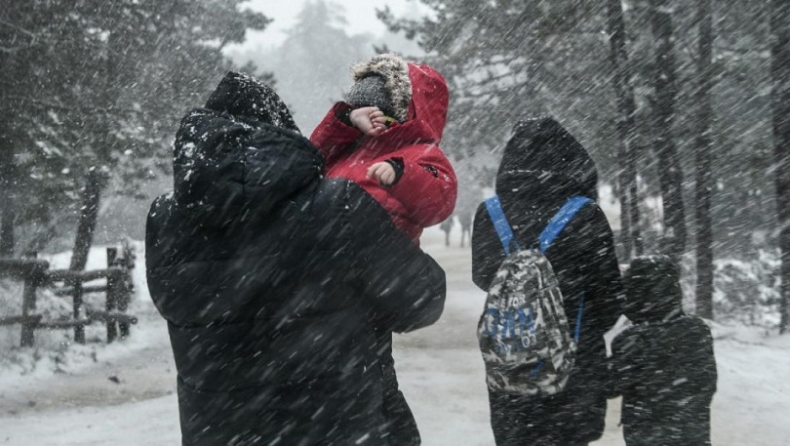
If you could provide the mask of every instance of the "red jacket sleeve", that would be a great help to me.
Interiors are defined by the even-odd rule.
[[[457,179],[450,162],[437,145],[415,145],[388,154],[387,158],[401,158],[404,165],[403,175],[395,185],[390,188],[390,192],[409,212],[408,218],[425,228],[440,223],[448,218],[454,210],[457,196]]]
[[[315,129],[310,137],[310,141],[319,148],[323,155],[325,163],[327,167],[331,166],[347,146],[355,142],[362,136],[362,132],[355,127],[346,124],[340,120],[337,116],[351,108],[350,104],[343,102],[338,102],[331,108],[327,114]]]

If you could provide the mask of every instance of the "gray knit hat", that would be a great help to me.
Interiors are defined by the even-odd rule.
[[[347,101],[353,105],[366,106],[377,106],[388,116],[400,122],[405,122],[408,118],[408,111],[412,96],[412,87],[409,75],[409,64],[399,56],[392,54],[381,54],[352,67],[352,75],[355,83],[347,97]]]
[[[396,115],[392,102],[391,95],[387,88],[385,79],[381,75],[371,74],[355,82],[351,88],[346,101],[355,106],[377,106],[386,116],[393,117]]]

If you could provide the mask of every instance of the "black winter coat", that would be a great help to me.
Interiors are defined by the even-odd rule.
[[[308,445],[387,444],[379,438],[382,422],[382,374],[376,349],[377,331],[409,331],[434,323],[442,312],[445,295],[444,270],[392,226],[384,209],[358,186],[345,180],[326,180],[321,177],[322,159],[318,150],[298,133],[232,114],[233,104],[225,111],[198,109],[184,118],[176,139],[175,192],[155,199],[148,216],[146,246],[148,285],[157,308],[167,321],[178,374],[178,395],[183,445],[267,444]],[[224,95],[235,104],[252,95],[245,87]]]
[[[710,405],[716,389],[717,373],[711,331],[702,319],[682,312],[682,297],[677,269],[668,257],[635,259],[627,276],[627,287],[628,302],[625,312],[635,325],[618,335],[613,342],[612,371],[616,378],[615,393],[623,395],[621,421],[627,446],[710,446]]]
[[[490,393],[493,427],[498,445],[587,443],[600,437],[603,431],[606,405],[605,383],[606,373],[604,333],[615,323],[622,311],[622,283],[611,230],[604,214],[597,204],[591,203],[584,206],[569,223],[545,254],[552,265],[563,293],[566,313],[573,333],[579,310],[583,311],[576,365],[565,390],[558,395],[542,398],[518,398]],[[597,199],[597,175],[594,163],[582,146],[556,120],[545,118],[519,122],[505,149],[496,182],[496,192],[521,247],[536,246],[540,233],[568,199],[578,195]],[[483,202],[476,213],[472,238],[473,262],[473,281],[486,292],[506,255]]]
[[[626,445],[631,446],[710,446],[710,405],[716,389],[716,367],[710,328],[697,316],[685,315],[676,319],[661,323],[639,325],[627,330],[616,338],[613,344],[614,369],[618,378],[617,388],[623,397],[621,417]]]

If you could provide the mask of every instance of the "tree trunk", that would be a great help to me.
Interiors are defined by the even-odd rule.
[[[8,113],[7,109],[3,108],[0,112],[0,224],[0,257],[13,257],[15,243],[14,232],[15,209],[12,192],[13,188],[14,164],[10,134]],[[3,93],[6,87],[3,81],[3,63],[7,62],[0,56],[0,107],[8,107],[9,102]]]
[[[95,228],[97,219],[101,192],[103,184],[103,175],[99,172],[97,168],[93,168],[87,175],[87,181],[84,192],[77,231],[70,268],[72,270],[84,270],[87,262],[89,252],[92,245]]]
[[[14,253],[15,242],[14,231],[14,225],[16,214],[15,204],[13,198],[13,178],[14,170],[10,139],[6,137],[7,133],[7,129],[0,128],[0,214],[0,257],[12,257]]]
[[[9,189],[6,185],[5,178],[0,181],[0,211],[2,214],[0,217],[0,257],[13,257],[15,244],[14,233],[14,228],[15,212],[13,200]]]
[[[712,224],[710,212],[712,191],[711,172],[712,118],[711,91],[713,79],[712,50],[713,41],[712,0],[698,0],[699,51],[698,72],[698,87],[695,98],[698,107],[697,116],[696,158],[695,162],[696,180],[696,258],[697,273],[696,296],[696,312],[698,316],[708,319],[713,319],[713,267]]]
[[[772,66],[773,88],[772,98],[773,112],[773,133],[775,148],[776,189],[779,227],[779,243],[781,255],[780,333],[786,333],[790,328],[789,313],[790,301],[790,4],[785,0],[773,0],[771,18],[772,48]]]
[[[84,270],[92,243],[97,219],[101,192],[105,181],[105,175],[100,171],[101,167],[109,164],[116,141],[112,119],[105,115],[96,114],[94,118],[98,130],[97,134],[103,135],[97,158],[93,160],[94,164],[88,174],[73,252],[70,270]],[[103,86],[97,101],[102,109],[103,114],[117,106],[118,91],[122,87],[118,81],[120,55],[123,51],[119,46],[118,32],[112,31],[107,38],[107,56],[102,68],[99,72]],[[114,30],[118,29],[118,23],[115,16],[111,16],[105,25],[107,29]]]
[[[621,0],[607,0],[607,23],[610,42],[610,57],[614,70],[612,80],[617,99],[619,114],[617,125],[618,132],[621,142],[620,162],[622,167],[619,177],[619,181],[621,192],[621,229],[622,239],[626,254],[626,260],[630,260],[635,255],[641,255],[642,245],[639,224],[639,214],[636,181],[636,130],[635,117],[636,107],[626,46],[626,31]]]
[[[673,137],[673,125],[675,116],[676,82],[672,19],[667,0],[651,0],[651,22],[653,35],[656,40],[655,98],[654,109],[654,129],[655,133],[653,147],[658,158],[659,177],[663,203],[664,217],[664,234],[661,251],[676,260],[682,255],[685,247],[686,232],[683,199],[683,173],[680,165],[678,152]]]
[[[13,89],[15,76],[18,75],[18,64],[14,63],[14,53],[0,51],[0,257],[13,257],[15,245],[14,227],[17,211],[14,200],[14,177],[16,173],[13,154],[13,133],[15,109],[19,105],[8,96]],[[13,23],[18,17],[16,10],[21,4],[11,5],[4,4],[0,12],[0,18],[7,23]],[[13,36],[13,28],[6,26],[0,26],[0,42],[5,43]]]

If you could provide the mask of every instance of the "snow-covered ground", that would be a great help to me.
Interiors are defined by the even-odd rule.
[[[23,358],[32,352],[20,350],[5,356],[6,364],[0,364],[0,444],[19,445],[180,445],[175,387],[175,375],[165,326],[146,296],[141,251],[135,281],[141,294],[132,309],[140,318],[140,323],[132,329],[132,338],[114,345],[63,346],[62,352],[49,359],[43,351],[36,367],[18,359],[9,363],[8,358]],[[438,323],[426,329],[396,338],[395,357],[401,386],[416,416],[426,446],[489,446],[494,444],[488,423],[488,412],[483,366],[477,347],[475,329],[484,296],[471,282],[470,251],[458,247],[460,235],[456,228],[450,248],[443,246],[443,233],[433,229],[426,231],[422,245],[447,269],[449,290],[445,313]],[[767,336],[756,329],[715,325],[716,351],[719,373],[719,390],[713,402],[713,445],[783,446],[790,444],[790,383],[786,378],[790,365],[790,337]],[[618,400],[610,402],[606,434],[595,446],[623,445],[618,424]],[[102,258],[91,259],[100,268]]]

